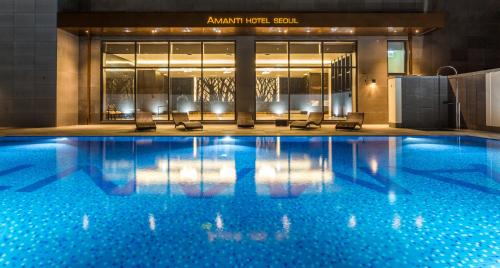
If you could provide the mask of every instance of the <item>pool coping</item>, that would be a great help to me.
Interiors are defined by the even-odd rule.
[[[322,136],[328,137],[343,136],[370,136],[389,137],[412,136],[467,136],[491,139],[494,140],[500,140],[500,133],[470,130],[428,130],[400,129],[376,126],[368,126],[358,131],[336,131],[332,126],[324,126],[320,129],[306,130],[291,130],[287,127],[274,127],[274,125],[260,125],[254,129],[239,129],[229,125],[209,125],[202,131],[185,131],[169,126],[159,125],[157,131],[139,132],[135,131],[135,126],[127,125],[112,126],[106,125],[92,125],[88,126],[77,126],[50,128],[0,128],[0,137],[67,137],[145,137],[149,136],[153,137],[184,136],[202,137],[239,136],[303,136],[307,137]]]

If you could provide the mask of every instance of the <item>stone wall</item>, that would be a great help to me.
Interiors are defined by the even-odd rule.
[[[451,1],[432,1],[431,10],[445,12],[447,13],[445,28],[434,32],[424,37],[422,48],[424,52],[423,59],[421,67],[424,73],[434,75],[440,66],[447,65],[451,65],[457,68],[460,73],[464,73],[496,68],[500,67],[500,1],[496,0],[482,0],[478,1],[462,0],[455,0]]]
[[[79,38],[76,36],[62,30],[58,30],[57,55],[57,122],[57,126],[74,125],[78,124],[78,99],[79,59]]]
[[[365,113],[365,122],[371,124],[386,124],[388,121],[388,94],[387,41],[387,37],[358,37],[358,74],[357,111]],[[372,79],[376,79],[376,85],[372,85]]]
[[[56,122],[56,70],[57,62],[56,57],[57,29],[56,25],[57,17],[57,0],[0,0],[0,126],[54,126]]]

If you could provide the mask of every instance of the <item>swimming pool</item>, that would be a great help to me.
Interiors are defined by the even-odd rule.
[[[469,137],[61,137],[6,137],[0,140],[0,266],[132,266],[145,265],[168,266],[377,266],[381,267],[452,266],[494,267],[500,264],[500,141]]]

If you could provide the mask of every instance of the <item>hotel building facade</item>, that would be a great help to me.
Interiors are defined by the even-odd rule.
[[[301,1],[297,0],[235,1],[195,1],[112,0],[102,1],[2,0],[0,10],[0,126],[34,127],[133,122],[135,111],[153,112],[155,121],[169,123],[173,112],[189,112],[192,118],[206,122],[233,123],[238,112],[251,112],[258,122],[273,122],[277,119],[299,120],[305,118],[309,111],[322,111],[326,122],[334,123],[353,111],[365,112],[366,123],[389,124],[390,101],[389,84],[391,77],[418,75],[434,75],[440,66],[453,65],[462,73],[500,67],[498,35],[498,17],[493,0],[471,10],[469,0],[449,1],[416,0],[400,1],[332,0]]]

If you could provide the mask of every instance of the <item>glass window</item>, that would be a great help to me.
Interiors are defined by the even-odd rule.
[[[103,88],[103,120],[132,120],[136,111],[145,111],[153,113],[155,120],[169,120],[171,112],[188,112],[193,120],[234,120],[235,108],[235,42],[160,42],[156,41],[148,42],[103,42],[102,64]]]
[[[290,67],[310,67],[321,68],[322,66],[321,60],[322,56],[321,47],[321,42],[290,42]]]
[[[406,56],[405,41],[389,41],[388,44],[388,73],[391,74],[405,74],[406,72]]]
[[[160,68],[156,69],[141,69],[136,70],[137,76],[137,111],[144,111],[153,113],[156,120],[168,120],[168,98],[169,90],[168,69],[164,69]]]
[[[337,120],[341,119],[354,110],[356,78],[356,43],[347,41],[323,42],[294,41],[290,42],[256,42],[256,104],[257,120],[273,120],[278,119],[305,120],[310,112],[323,112],[326,120]]]
[[[129,68],[135,66],[135,44],[132,42],[106,42],[103,46],[103,67],[125,67]]]
[[[326,78],[324,82],[324,106],[325,120],[338,120],[346,117],[348,113],[354,111],[353,100],[355,100],[356,72],[356,46],[354,42],[324,42],[324,70]]]
[[[287,42],[256,42],[256,67],[288,67],[288,46]]]
[[[290,109],[290,120],[306,120],[309,112],[322,111],[321,97],[322,89],[322,63],[321,42],[290,42],[290,75],[289,79]]]
[[[203,100],[203,120],[234,120],[235,115],[234,111],[235,103],[235,56],[234,51],[235,47],[233,42],[205,42],[203,45],[203,81],[198,83],[202,88]]]
[[[201,120],[201,85],[200,85],[202,74],[201,70],[202,64],[202,46],[201,42],[171,42],[170,69],[170,81],[172,112],[188,112],[190,116],[190,119]]]
[[[135,98],[134,94],[135,74],[134,69],[127,69],[123,68],[117,69],[112,69],[106,68],[103,72],[103,114],[104,120],[130,120],[134,119],[135,109]]]
[[[137,67],[168,67],[169,61],[169,42],[138,42],[137,45]]]
[[[265,120],[288,119],[288,42],[256,42],[256,116],[257,120]]]

